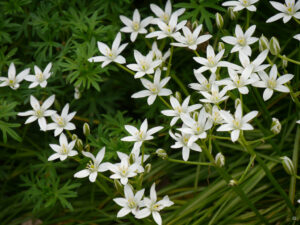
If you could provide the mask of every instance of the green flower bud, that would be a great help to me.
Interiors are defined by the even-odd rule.
[[[180,92],[176,91],[175,94],[175,98],[180,102],[182,102],[182,97]]]
[[[238,105],[242,103],[240,99],[238,97],[235,101],[235,107],[236,109]]]
[[[288,64],[288,61],[286,59],[282,59],[282,64],[283,68],[287,68]],[[282,56],[286,58],[286,55],[284,55]]]
[[[85,136],[88,136],[90,133],[90,128],[88,123],[84,123],[83,128],[83,132]]]
[[[151,165],[149,162],[145,167],[145,173],[150,173],[151,169]]]
[[[222,42],[218,42],[218,50],[219,52],[223,50],[224,48],[225,50],[225,44]]]
[[[205,110],[207,113],[211,114],[212,112],[212,105],[208,103],[209,104],[204,104]]]
[[[218,167],[223,167],[225,164],[225,158],[223,154],[222,153],[218,153],[215,158],[215,162]]]
[[[198,26],[199,25],[197,20],[195,20],[192,24],[192,28],[193,30],[197,28]]]
[[[223,18],[220,13],[216,13],[215,15],[216,19],[216,23],[218,28],[221,29],[223,28],[224,22]]]
[[[163,159],[166,159],[168,156],[165,150],[163,149],[158,149],[157,148],[156,153],[158,156],[159,157]]]
[[[281,126],[282,128],[280,121],[276,118],[272,118],[272,122],[270,131],[271,130],[274,134],[279,134],[281,130]]]
[[[122,184],[118,181],[120,180],[114,179],[114,185],[117,191],[117,192],[122,193],[123,193],[123,188]]]
[[[77,149],[80,151],[84,150],[83,149],[83,143],[81,139],[77,139],[76,144]]]
[[[267,49],[269,49],[269,42],[267,38],[263,35],[262,34],[259,40],[259,51],[261,52]]]
[[[155,28],[151,26],[149,29],[149,31],[150,33],[155,31]]]
[[[78,138],[79,137],[75,134],[72,135],[72,140],[77,140]]]
[[[280,45],[278,39],[274,37],[272,37],[270,41],[270,50],[271,54],[276,55],[278,55],[279,54],[281,49],[280,50]]]
[[[88,144],[86,144],[84,148],[86,152],[87,150],[89,153],[90,149],[90,145]]]
[[[238,12],[233,11],[233,7],[228,7],[228,10],[229,16],[231,20],[235,20],[237,18],[237,14]]]
[[[295,171],[293,163],[289,157],[285,156],[280,158],[282,159],[281,160],[283,161],[281,161],[284,168],[287,173],[287,174],[291,175],[295,175]]]
[[[135,154],[133,153],[132,152],[129,156],[129,162],[130,164],[134,164],[135,162]]]
[[[239,182],[234,179],[233,179],[229,181],[229,186],[236,186],[238,183]]]

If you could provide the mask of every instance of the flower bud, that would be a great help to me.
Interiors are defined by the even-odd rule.
[[[279,54],[281,49],[280,50],[280,45],[278,39],[274,37],[272,37],[270,41],[270,50],[271,54],[276,55],[278,55]]]
[[[86,144],[84,148],[86,152],[87,150],[89,153],[90,149],[90,145],[88,144]]]
[[[74,99],[78,100],[79,98],[80,100],[81,95],[81,91],[80,93],[79,89],[75,88],[74,97]]]
[[[163,159],[166,159],[168,156],[165,150],[163,149],[158,149],[157,148],[156,153],[158,156],[159,157]]]
[[[77,149],[80,151],[84,150],[83,149],[83,143],[81,139],[77,139],[76,144]]]
[[[238,97],[235,101],[235,107],[236,109],[238,105],[242,103],[240,99]]]
[[[212,113],[212,105],[208,103],[209,104],[204,104],[205,111],[210,114]]]
[[[218,153],[215,158],[215,162],[218,167],[223,167],[225,164],[225,158],[223,154],[222,153]]]
[[[271,130],[274,134],[279,134],[281,130],[281,126],[282,128],[280,121],[276,118],[272,118],[272,122],[270,131]]]
[[[151,169],[151,165],[149,162],[145,167],[145,173],[150,173]]]
[[[199,25],[197,20],[195,20],[192,24],[192,28],[193,30],[197,28],[198,26]]]
[[[192,113],[192,118],[196,121],[198,121],[199,113],[200,112],[195,111],[193,112]]]
[[[180,92],[176,91],[175,94],[175,98],[180,102],[182,102],[182,97]]]
[[[291,175],[295,175],[295,171],[293,163],[289,157],[285,156],[280,158],[282,159],[281,160],[283,161],[281,161],[284,168],[287,173],[287,174]]]
[[[149,29],[150,34],[151,32],[155,32],[155,28],[151,26]]]
[[[220,13],[216,13],[215,15],[216,19],[216,23],[218,28],[221,29],[223,28],[224,22],[223,18]]]
[[[263,35],[262,34],[259,40],[259,51],[261,52],[267,49],[269,49],[269,42],[267,38]]]
[[[283,68],[287,68],[288,64],[288,61],[285,59],[284,58],[286,58],[286,55],[283,55],[283,57],[284,57],[282,60],[282,66]]]
[[[135,162],[135,154],[133,153],[132,152],[129,156],[129,162],[130,164],[134,164]]]
[[[84,123],[83,128],[83,133],[86,137],[87,136],[90,134],[90,128],[88,123]]]
[[[231,20],[235,20],[237,17],[237,12],[233,11],[233,7],[228,7],[228,10],[229,16]]]
[[[218,42],[218,50],[219,52],[223,50],[224,48],[225,50],[225,44],[222,42]]]
[[[235,186],[239,183],[234,179],[233,179],[229,181],[229,185],[231,186]]]
[[[78,137],[75,133],[74,135],[73,133],[72,138],[73,141],[78,139]]]
[[[117,192],[122,193],[123,193],[123,188],[122,184],[118,181],[120,180],[114,179],[114,185],[117,191]]]

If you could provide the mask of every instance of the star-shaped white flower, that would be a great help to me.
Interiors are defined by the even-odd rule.
[[[240,131],[243,130],[252,130],[254,129],[252,125],[248,123],[248,122],[258,115],[258,111],[252,111],[247,114],[244,116],[242,116],[242,108],[241,104],[238,104],[234,116],[230,113],[227,111],[222,110],[220,111],[221,117],[225,120],[225,124],[221,125],[217,130],[218,131],[231,131],[231,138],[232,142],[233,142],[237,141],[240,135]]]
[[[116,36],[115,40],[113,41],[112,48],[109,48],[105,43],[101,42],[97,42],[98,47],[99,51],[104,55],[102,56],[98,56],[92,57],[87,60],[90,62],[103,62],[101,66],[102,66],[102,68],[106,66],[112,62],[115,62],[120,64],[124,64],[126,63],[126,59],[122,56],[120,55],[123,50],[124,50],[128,43],[127,43],[120,45],[121,41],[121,33],[119,32]]]
[[[271,5],[281,13],[279,13],[269,18],[266,22],[268,23],[273,22],[282,18],[283,18],[283,22],[286,23],[293,17],[297,18],[295,19],[300,19],[300,12],[297,11],[300,9],[300,1],[296,1],[298,2],[295,4],[295,0],[285,0],[285,4],[279,3],[280,2],[270,1],[270,3]]]
[[[68,113],[69,111],[69,104],[66,104],[63,109],[61,115],[56,114],[52,115],[51,116],[51,117],[54,122],[47,125],[47,130],[55,130],[54,133],[55,136],[59,135],[64,129],[67,130],[75,130],[76,128],[74,124],[70,122],[73,118],[75,116],[76,112]]]
[[[160,81],[161,74],[161,70],[159,69],[157,69],[154,76],[154,80],[153,83],[150,81],[146,79],[141,78],[142,85],[148,90],[143,90],[132,95],[131,97],[134,98],[139,98],[148,97],[147,101],[148,105],[152,105],[154,102],[157,96],[167,96],[172,94],[172,91],[168,89],[164,88],[163,88],[167,83],[170,79],[170,77],[167,77],[163,79]]]
[[[153,54],[151,50],[146,56],[143,56],[139,51],[135,50],[134,50],[134,57],[137,63],[135,64],[128,64],[127,67],[132,70],[135,71],[136,71],[135,78],[140,78],[144,76],[146,74],[152,74],[154,73],[154,69],[159,66],[162,62],[161,60],[153,60]]]
[[[164,65],[167,59],[170,57],[170,48],[163,54],[159,49],[157,46],[157,42],[155,40],[152,45],[151,51],[152,51],[153,56],[153,60],[161,60],[161,64],[163,64]],[[163,70],[167,70],[167,68],[165,65],[163,68]]]
[[[73,150],[74,146],[75,146],[76,140],[74,140],[71,142],[69,144],[67,138],[64,133],[61,133],[59,140],[60,145],[54,144],[50,144],[50,147],[56,152],[48,158],[48,162],[49,161],[55,160],[59,158],[62,161],[66,159],[69,155],[71,157],[76,155],[79,153],[75,150]]]
[[[30,70],[29,68],[26,69],[21,72],[16,76],[16,69],[14,63],[11,63],[8,70],[8,77],[0,77],[0,87],[8,86],[14,90],[18,89],[20,85],[20,81],[21,83],[28,74],[29,74]]]
[[[27,81],[32,82],[29,86],[29,88],[33,88],[39,85],[43,88],[45,88],[47,85],[47,79],[51,76],[52,72],[50,72],[50,71],[52,67],[52,63],[50,62],[43,71],[37,66],[35,65],[34,67],[35,75],[28,75],[23,78]]]
[[[190,96],[189,96],[180,104],[178,100],[175,97],[171,96],[170,98],[170,102],[173,109],[171,110],[165,110],[161,111],[162,114],[173,117],[170,123],[171,126],[175,125],[175,124],[178,120],[183,114],[189,113],[201,108],[203,106],[200,104],[196,104],[189,106],[188,106],[190,98]]]
[[[198,45],[208,40],[213,36],[209,34],[201,35],[199,36],[200,33],[202,28],[202,24],[201,23],[192,33],[191,31],[188,27],[184,26],[182,29],[184,35],[179,34],[181,35],[174,36],[175,40],[179,43],[171,43],[171,45],[179,47],[187,47],[193,50],[196,50]]]
[[[165,9],[166,10],[163,10],[158,6],[155,4],[150,4],[150,7],[152,11],[158,18],[160,20],[163,22],[168,23],[172,14],[172,8],[171,1],[169,0],[166,2]],[[178,17],[184,13],[185,9],[183,8],[182,8],[175,11],[174,14],[177,14]],[[158,20],[153,20],[154,23],[158,22],[156,21]]]
[[[162,220],[159,212],[166,207],[169,207],[173,205],[174,204],[169,198],[166,194],[162,200],[158,201],[157,200],[157,196],[155,188],[155,183],[152,184],[150,191],[150,198],[145,197],[143,201],[146,208],[142,209],[137,212],[135,216],[139,219],[147,217],[151,214],[152,214],[154,221],[159,225],[163,224],[162,223]]]
[[[236,25],[235,32],[235,37],[231,36],[227,36],[223,37],[222,38],[223,41],[234,46],[231,50],[231,53],[239,51],[239,52],[243,52],[245,54],[251,57],[252,51],[249,45],[250,45],[258,41],[258,38],[252,36],[255,30],[256,26],[254,25],[253,25],[247,29],[248,30],[244,33],[241,28],[240,25]]]
[[[124,187],[124,192],[125,198],[114,198],[113,201],[120,206],[124,208],[120,209],[117,215],[117,217],[123,217],[130,213],[131,212],[134,216],[138,212],[139,208],[143,206],[143,203],[142,198],[144,194],[144,189],[137,191],[134,195],[131,185],[126,184]]]
[[[97,153],[96,158],[93,154],[89,152],[82,151],[82,154],[87,157],[91,159],[89,163],[87,164],[87,168],[80,171],[74,174],[74,177],[77,178],[83,178],[89,176],[90,183],[91,182],[95,182],[98,174],[98,172],[103,172],[109,170],[109,168],[111,164],[109,163],[101,163],[104,157],[105,153],[105,147],[104,147]]]
[[[189,84],[189,87],[201,93],[201,91],[203,91],[210,92],[213,85],[217,85],[216,78],[216,74],[214,73],[211,74],[208,80],[206,78],[203,74],[196,70],[194,70],[194,74],[198,82],[199,83],[193,83]]]
[[[125,27],[121,28],[120,32],[131,33],[130,38],[130,39],[133,43],[136,39],[139,33],[142,34],[146,34],[147,32],[148,31],[144,28],[149,25],[153,19],[153,17],[148,17],[144,19],[141,22],[140,14],[138,10],[136,8],[134,11],[132,20],[122,15],[120,17],[121,21],[125,24]]]
[[[208,114],[209,117],[214,124],[220,124],[224,123],[224,119],[221,117],[219,108],[217,107],[219,106],[214,105],[212,108],[212,110],[210,114]]]
[[[280,76],[277,80],[277,66],[274,64],[272,67],[268,76],[266,72],[262,71],[259,72],[259,75],[262,81],[258,81],[252,84],[253,86],[261,88],[266,88],[263,94],[263,98],[265,101],[269,99],[270,99],[273,94],[274,91],[289,93],[290,92],[289,88],[283,85],[284,84],[291,80],[291,79],[295,76],[291,74],[287,74]]]
[[[200,93],[206,98],[204,99],[200,99],[201,102],[208,103],[218,104],[225,100],[229,98],[229,96],[225,96],[228,90],[227,87],[224,87],[220,92],[219,90],[219,86],[217,85],[212,85],[211,89],[211,93],[210,93],[206,91],[201,91]]]
[[[227,1],[223,3],[222,2],[222,6],[229,6],[233,7],[233,11],[239,11],[245,9],[245,8],[250,11],[256,11],[256,7],[252,4],[254,4],[260,0],[239,0],[237,1]]]
[[[150,38],[157,37],[157,39],[162,39],[168,37],[175,37],[180,34],[179,33],[178,31],[183,28],[187,21],[185,20],[177,24],[178,20],[178,15],[175,13],[173,13],[168,23],[163,22],[159,20],[158,19],[157,24],[160,29],[160,31],[155,31],[150,33],[146,35],[146,38]]]
[[[298,35],[293,36],[293,38],[299,41],[300,41],[300,34],[296,34]],[[299,2],[300,2],[300,1],[299,0]]]
[[[39,101],[33,96],[31,94],[30,99],[30,103],[33,109],[25,112],[22,112],[18,113],[18,116],[30,116],[25,122],[25,124],[31,123],[37,120],[41,130],[44,131],[48,130],[47,129],[47,123],[45,117],[51,116],[55,114],[57,112],[54,110],[48,110],[52,105],[53,104],[55,99],[55,95],[53,95],[48,98],[44,101],[42,105],[40,105]]]
[[[215,73],[218,67],[226,67],[234,69],[238,69],[240,67],[232,63],[224,61],[220,61],[223,55],[224,55],[225,49],[221,50],[216,56],[212,46],[210,45],[208,45],[206,50],[207,58],[199,57],[194,57],[193,59],[197,62],[202,65],[197,71],[197,73],[201,73],[205,71],[209,70],[213,73]]]
[[[162,126],[158,126],[150,129],[148,131],[148,123],[146,118],[141,125],[139,131],[136,127],[129,125],[125,125],[125,129],[132,135],[130,136],[128,136],[121,139],[122,141],[135,142],[134,149],[139,148],[142,144],[144,141],[151,140],[154,138],[152,135],[157,132],[164,128]]]
[[[169,133],[172,138],[176,141],[174,145],[173,145],[170,147],[175,149],[179,148],[182,148],[182,157],[184,161],[187,161],[189,157],[190,153],[190,150],[195,150],[193,151],[201,152],[202,150],[200,146],[196,143],[194,138],[191,137],[194,135],[182,132],[180,133],[182,134],[177,133],[173,134],[170,129]],[[187,126],[183,126],[184,129]]]

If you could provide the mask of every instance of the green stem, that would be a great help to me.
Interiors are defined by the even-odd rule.
[[[135,75],[135,72],[132,71],[126,67],[121,64],[117,63],[116,64],[117,66],[129,73],[133,75]]]
[[[197,57],[200,57],[199,53],[195,50],[194,49],[194,53],[195,53]]]
[[[249,163],[246,169],[239,180],[238,183],[241,184],[244,180],[246,176],[246,175],[248,172],[256,157],[257,156],[251,156],[250,159]]]
[[[231,142],[231,138],[230,137],[226,137],[216,136],[212,135],[212,138],[224,140],[230,140]]]
[[[289,58],[281,55],[279,53],[277,56],[282,59],[285,60],[286,60],[295,64],[300,65],[300,62]]]
[[[144,147],[143,142],[141,148],[142,152],[142,156],[141,163],[142,167],[144,167]]]
[[[167,160],[171,162],[184,164],[193,165],[197,165],[210,166],[214,166],[214,163],[204,162],[194,162],[188,161],[178,160],[170,158],[167,158]]]
[[[249,28],[250,20],[250,11],[249,10],[245,10],[247,11],[246,26],[245,29],[247,30]]]
[[[168,65],[167,72],[166,73],[166,77],[168,77],[170,75],[171,67],[172,60],[174,47],[175,46],[171,45],[170,54]]]
[[[158,96],[161,100],[168,108],[173,109],[171,105],[164,100],[163,97],[159,96]]]
[[[272,138],[277,135],[275,134],[265,137],[252,141],[248,141],[248,144],[254,144],[260,142],[264,142],[264,141]]]
[[[115,182],[113,181],[109,178],[105,176],[101,173],[99,172],[98,174],[100,177],[113,184]]]
[[[175,74],[171,74],[171,76],[175,81],[184,93],[187,97],[188,96],[190,95],[188,91],[185,86],[181,81]],[[193,105],[192,99],[191,102]]]
[[[198,185],[199,178],[200,170],[201,165],[197,165],[196,172],[195,180],[194,184],[194,188],[197,189]],[[201,158],[202,154],[200,152],[199,155],[199,160],[197,161],[201,162]]]
[[[293,17],[295,21],[299,24],[300,24],[300,21],[294,17]]]

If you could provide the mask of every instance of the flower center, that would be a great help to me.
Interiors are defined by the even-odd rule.
[[[65,125],[65,123],[64,118],[63,118],[60,116],[59,116],[55,119],[57,119],[57,123],[60,127],[64,127]]]
[[[239,80],[241,79],[237,77],[235,81],[237,87],[241,87],[244,86],[244,82],[241,80]]]
[[[219,93],[216,91],[212,91],[211,99],[214,103],[215,102],[219,101]]]
[[[114,53],[110,50],[112,49],[107,48],[106,50],[107,54],[108,57],[112,59],[116,58],[115,57]]]
[[[197,125],[196,130],[197,133],[200,134],[204,131],[203,130],[201,126]]]
[[[241,125],[241,123],[238,119],[234,119],[233,122],[233,127],[236,129],[240,129]]]
[[[128,207],[132,209],[136,208],[137,204],[136,206],[136,203],[133,198],[129,198],[128,201]]]
[[[154,204],[153,206],[152,204],[151,210],[154,211],[161,211],[159,209],[161,205],[159,204]]]
[[[138,138],[141,140],[145,139],[144,138],[144,132],[143,131],[139,131],[137,134]]]
[[[175,106],[175,112],[176,110],[178,114],[180,114],[184,111],[183,110],[181,106],[177,106],[176,108]]]
[[[268,88],[273,89],[277,86],[277,81],[273,78],[272,78],[268,80],[267,83]]]
[[[173,28],[169,25],[168,24],[166,30],[168,34],[171,34],[173,29],[171,29]]]
[[[9,86],[14,86],[15,84],[15,79],[11,80],[9,80]]]
[[[98,169],[97,165],[96,167],[93,161],[91,159],[87,165],[87,169],[89,169],[91,173],[92,172],[96,172]]]
[[[158,94],[159,91],[157,85],[151,84],[153,85],[149,85],[149,90],[154,94]]]
[[[40,73],[36,74],[36,79],[39,83],[40,82],[44,81],[44,77],[43,73]]]
[[[214,67],[215,65],[215,58],[211,56],[210,56],[207,58],[208,62],[208,66],[210,67]]]
[[[35,111],[36,116],[39,118],[43,117],[44,115],[44,111],[41,109],[39,109]]]
[[[247,7],[248,5],[249,7],[250,3],[248,0],[242,0],[242,2],[241,2],[243,6]]]
[[[69,150],[65,144],[64,143],[61,147],[61,154],[67,155],[69,152]]]
[[[132,23],[132,27],[134,31],[138,31],[140,27],[140,23],[138,22],[133,21]]]
[[[188,35],[186,38],[187,42],[187,44],[191,45],[195,43],[195,41],[192,35]]]
[[[189,140],[189,136],[185,135],[183,137],[183,141],[186,146]]]
[[[237,41],[239,45],[244,46],[246,45],[246,39],[243,37],[237,37]]]
[[[294,15],[294,4],[290,3],[289,2],[286,6],[287,12],[289,15]]]
[[[143,61],[141,61],[140,64],[141,68],[143,71],[147,71],[149,68],[149,64],[147,62]]]
[[[169,14],[168,13],[164,13],[161,17],[162,20],[166,23],[170,22],[169,21]]]

